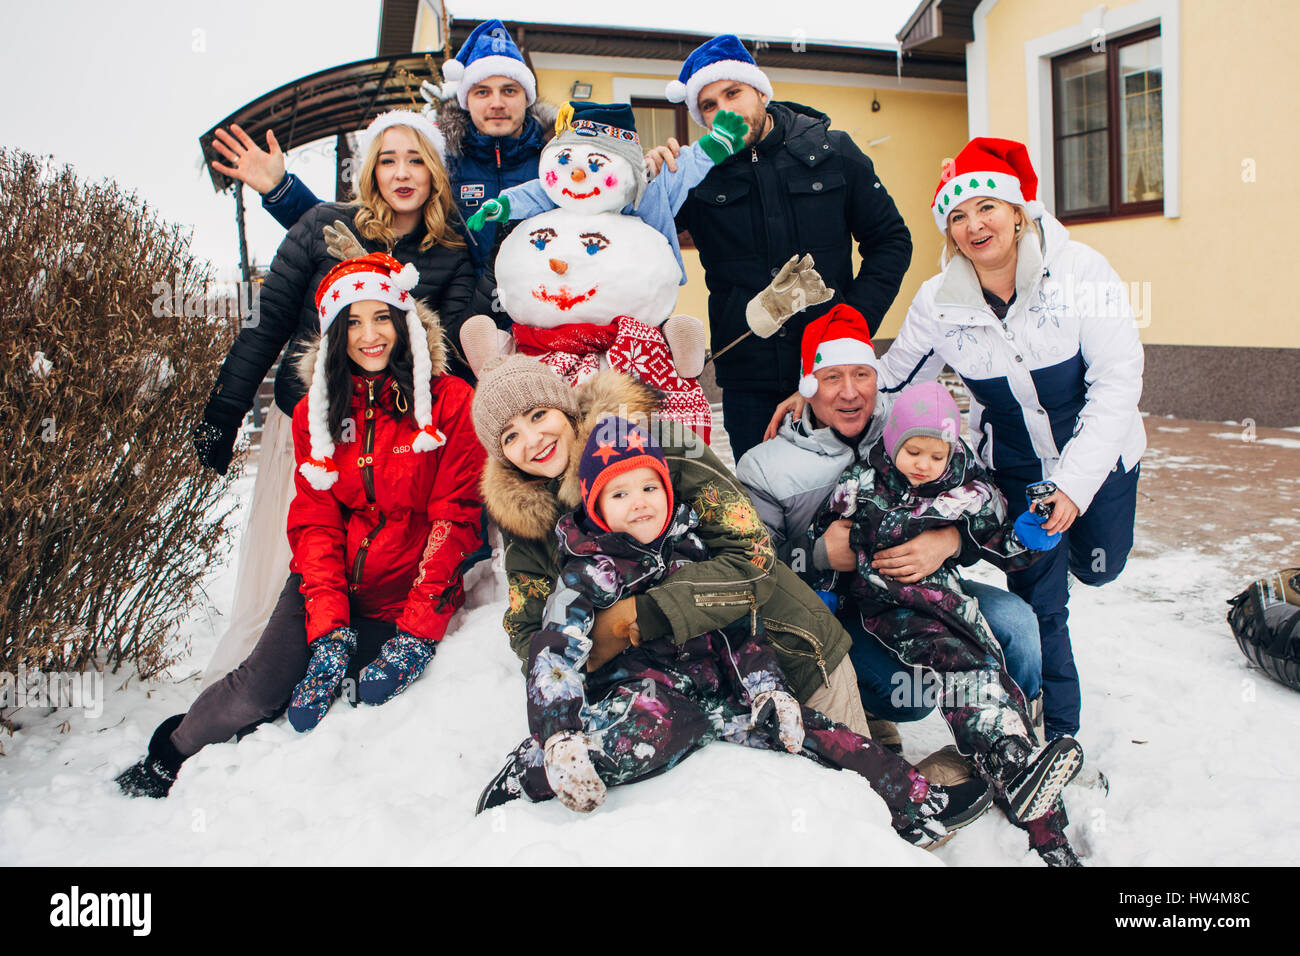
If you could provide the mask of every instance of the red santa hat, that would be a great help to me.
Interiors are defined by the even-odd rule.
[[[417,313],[415,300],[411,293],[420,276],[414,264],[403,265],[386,253],[378,252],[343,261],[327,274],[318,288],[315,299],[322,337],[318,347],[308,394],[308,419],[311,450],[309,459],[298,470],[315,489],[326,490],[337,480],[338,471],[333,459],[335,448],[328,421],[329,399],[327,385],[325,335],[337,316],[356,301],[381,301],[405,311],[412,361],[415,421],[420,430],[411,444],[415,452],[431,451],[445,443],[445,437],[432,424],[430,383],[432,368],[426,333]],[[347,334],[345,328],[335,334]]]
[[[865,319],[856,309],[841,303],[806,326],[801,343],[801,377],[797,388],[804,398],[811,398],[818,391],[818,382],[814,373],[819,369],[841,365],[867,365],[878,371],[880,366],[871,341],[870,332]]]
[[[946,233],[948,214],[960,203],[976,196],[987,196],[1025,207],[1032,219],[1039,219],[1046,211],[1037,198],[1038,180],[1025,145],[1016,141],[978,136],[969,142],[950,164],[946,164],[931,207],[936,224],[941,233]]]

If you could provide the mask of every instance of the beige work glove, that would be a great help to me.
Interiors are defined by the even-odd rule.
[[[348,227],[343,220],[335,220],[332,225],[326,225],[322,231],[328,253],[341,261],[366,255],[367,251]]]
[[[775,334],[790,317],[798,312],[831,299],[834,293],[828,289],[815,269],[812,254],[805,254],[801,259],[796,253],[780,270],[769,285],[750,300],[746,308],[746,321],[752,331],[761,338],[768,338]]]

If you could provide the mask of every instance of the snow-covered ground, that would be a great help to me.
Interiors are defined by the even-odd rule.
[[[380,708],[335,707],[315,732],[299,737],[281,720],[236,743],[209,747],[187,762],[168,800],[124,799],[111,778],[141,755],[157,722],[187,708],[225,620],[210,607],[198,608],[186,628],[192,656],[156,681],[108,677],[102,714],[19,712],[20,731],[0,740],[0,864],[123,865],[147,864],[528,863],[617,864],[726,863],[1042,865],[1026,848],[1025,837],[994,810],[932,854],[917,850],[893,836],[884,805],[861,779],[788,756],[714,744],[659,778],[611,791],[605,807],[581,818],[557,804],[513,803],[475,818],[472,811],[479,791],[526,731],[522,676],[500,628],[505,589],[481,566],[462,610],[427,674],[403,696]],[[1074,586],[1070,617],[1086,700],[1082,740],[1090,761],[1109,777],[1110,792],[1071,786],[1066,796],[1075,848],[1093,865],[1295,864],[1300,858],[1300,696],[1248,668],[1224,621],[1225,602],[1244,582],[1210,557],[1140,548],[1121,578],[1103,590]],[[950,740],[940,717],[902,727],[908,756],[915,761]],[[233,557],[207,587],[214,608],[227,609],[233,585]],[[233,491],[246,497],[252,480],[244,478]],[[996,571],[976,573],[996,583]]]

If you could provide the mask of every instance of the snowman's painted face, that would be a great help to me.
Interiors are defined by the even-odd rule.
[[[598,147],[572,143],[546,147],[541,156],[539,175],[546,194],[557,206],[587,212],[616,212],[632,200],[636,185],[633,171],[625,158]]]
[[[495,268],[500,304],[515,322],[538,329],[573,323],[606,324],[620,316],[631,316],[656,327],[668,316],[676,299],[680,270],[668,242],[659,232],[636,217],[607,212],[589,216],[560,207],[522,221],[502,242]]]

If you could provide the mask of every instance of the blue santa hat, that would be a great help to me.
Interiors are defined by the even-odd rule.
[[[473,30],[455,57],[442,65],[443,79],[456,84],[456,95],[461,108],[467,108],[467,96],[471,88],[491,76],[505,76],[518,82],[525,90],[528,106],[536,101],[536,79],[527,66],[519,49],[500,19],[491,19],[483,22]]]
[[[671,103],[685,102],[693,119],[701,126],[706,125],[699,109],[698,100],[702,88],[718,80],[735,80],[752,86],[770,100],[774,96],[771,84],[736,35],[722,35],[713,38],[698,47],[685,59],[677,80],[667,83],[666,96]]]

